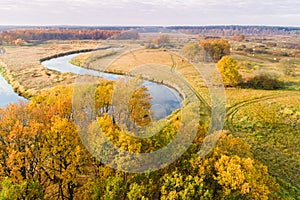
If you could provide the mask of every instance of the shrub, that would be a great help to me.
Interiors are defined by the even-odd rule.
[[[256,76],[255,76],[252,78],[250,78],[244,82],[244,86],[251,88],[258,89],[272,90],[282,88],[283,85],[281,81],[280,81],[274,76],[267,74],[261,74]]]

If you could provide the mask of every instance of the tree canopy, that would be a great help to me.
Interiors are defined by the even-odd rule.
[[[201,46],[208,52],[212,59],[216,62],[218,62],[223,56],[230,55],[230,45],[228,41],[224,39],[216,39],[208,38],[200,43]]]
[[[241,139],[234,137],[227,132],[220,132],[220,140],[212,152],[204,158],[200,158],[197,153],[204,138],[207,125],[203,122],[199,123],[198,133],[191,147],[180,159],[160,170],[134,174],[120,171],[110,168],[94,158],[83,145],[74,122],[72,111],[72,88],[60,86],[51,90],[45,91],[35,97],[27,104],[12,104],[4,109],[0,109],[0,179],[2,183],[0,194],[0,199],[133,199],[242,199],[266,199],[276,197],[278,188],[273,178],[269,176],[267,168],[254,159],[250,151],[250,146]],[[87,137],[100,125],[106,137],[117,146],[124,150],[134,152],[150,152],[163,147],[169,143],[177,132],[181,124],[177,122],[181,117],[180,112],[174,114],[158,134],[150,138],[140,139],[130,136],[114,123],[106,108],[98,112],[97,121],[86,125],[90,128]],[[149,107],[147,103],[148,95],[144,88],[133,93],[131,104],[134,105],[143,100],[141,105],[129,109],[135,110],[131,116],[133,119],[141,117],[146,120],[137,121],[137,125],[143,125],[148,120],[143,116]],[[107,98],[95,102],[98,108],[109,106],[111,93],[114,83],[110,82],[103,82],[98,85],[96,97],[100,98],[106,91]],[[101,138],[95,134],[91,139],[99,146]],[[144,106],[139,116],[135,109]],[[109,152],[117,156],[123,156],[117,152]],[[129,158],[123,158],[122,162],[126,162]]]
[[[217,63],[217,67],[222,76],[223,80],[225,86],[236,86],[239,82],[238,66],[236,61],[230,57],[229,56],[225,56]]]

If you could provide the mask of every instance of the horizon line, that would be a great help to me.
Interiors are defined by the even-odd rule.
[[[170,25],[136,25],[138,24],[132,25],[123,25],[119,24],[109,25],[100,25],[82,24],[0,24],[0,26],[5,27],[10,27],[8,26],[17,27],[21,26],[24,27],[220,27],[225,26],[230,27],[234,26],[241,27],[279,27],[296,28],[300,28],[300,25],[276,25],[248,24],[214,24],[198,25],[188,24],[190,25],[177,24],[179,25],[174,24]]]

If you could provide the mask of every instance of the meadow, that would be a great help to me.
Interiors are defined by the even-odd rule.
[[[145,199],[149,198],[178,199],[188,195],[213,199],[268,199],[296,199],[300,197],[300,134],[300,61],[299,38],[290,36],[276,36],[247,36],[240,42],[231,37],[225,37],[231,47],[229,56],[237,61],[240,82],[245,83],[252,78],[259,75],[271,77],[282,83],[279,89],[255,89],[246,84],[241,84],[225,88],[226,100],[226,115],[224,127],[226,134],[222,136],[214,151],[201,161],[194,153],[203,139],[203,135],[209,124],[209,113],[206,111],[200,124],[197,137],[187,153],[180,160],[156,173],[147,173],[139,175],[125,173],[110,169],[94,161],[93,168],[87,167],[87,163],[72,181],[78,184],[73,189],[88,199],[89,194],[112,199],[120,195],[125,199]],[[71,85],[77,76],[70,73],[61,74],[43,67],[39,62],[43,58],[68,52],[109,46],[122,48],[90,51],[74,58],[71,63],[86,68],[112,73],[130,75],[139,75],[143,78],[171,86],[187,97],[192,94],[187,93],[187,89],[197,93],[203,108],[209,111],[212,105],[208,88],[203,78],[193,64],[184,56],[183,47],[190,42],[198,44],[206,38],[193,35],[183,35],[170,34],[168,40],[163,41],[160,34],[150,34],[146,33],[136,40],[71,41],[67,40],[49,41],[37,45],[3,46],[5,54],[0,55],[1,70],[18,93],[32,98],[33,102],[26,112],[32,111],[34,120],[45,112],[52,120],[42,118],[44,125],[55,135],[64,124],[73,130],[71,119],[70,90],[54,86],[61,85]],[[133,140],[123,135],[109,117],[101,113],[98,120],[105,125],[108,131],[107,136],[124,149],[128,149],[132,147],[133,151],[154,151],[149,146],[154,145],[158,148],[171,141],[178,128],[178,120],[182,117],[177,113],[173,113],[160,135],[154,142]],[[113,83],[100,83],[102,90],[110,94]],[[50,145],[45,149],[50,151],[55,142],[47,132],[45,141]],[[84,148],[80,147],[77,153],[85,160]],[[180,75],[190,87],[189,89],[174,74]],[[205,72],[206,67],[215,66],[210,64],[198,65]],[[242,174],[244,183],[235,183]],[[279,184],[279,189],[272,190],[273,185]],[[253,188],[253,193],[249,192],[249,183]],[[5,110],[0,109],[0,120]],[[11,108],[12,112],[19,112],[17,108]],[[67,120],[56,119],[56,115]],[[46,123],[51,123],[54,128],[49,127]],[[8,130],[3,127],[1,134]],[[51,108],[47,113],[43,108]],[[6,122],[2,122],[4,126],[12,122]],[[70,143],[68,147],[76,148]],[[64,99],[60,103],[58,97]],[[53,185],[57,184],[53,177]],[[34,124],[30,129],[35,130]],[[240,174],[234,172],[236,168]],[[92,177],[92,170],[96,171]],[[193,191],[200,191],[196,195]],[[75,137],[73,132],[70,137]],[[35,106],[41,106],[36,110]],[[111,101],[106,99],[107,104]],[[262,196],[257,195],[261,192]]]

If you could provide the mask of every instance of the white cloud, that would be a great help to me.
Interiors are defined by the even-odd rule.
[[[262,1],[258,0],[165,0],[146,0],[142,1],[134,0],[67,0],[63,1],[55,0],[33,0],[29,1],[21,0],[8,0],[4,1],[0,1],[0,13],[1,23],[6,24],[91,24],[99,25],[108,24],[117,24],[121,25],[140,24],[158,25],[175,24],[228,24],[232,23],[237,24],[246,24],[250,23],[261,24],[276,24],[280,21],[285,24],[292,25],[300,25],[295,18],[298,14],[300,9],[300,2],[292,0],[266,0]]]

